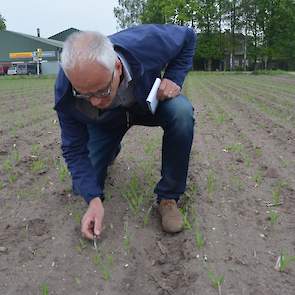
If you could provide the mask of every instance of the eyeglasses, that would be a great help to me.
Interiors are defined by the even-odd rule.
[[[112,86],[114,75],[114,70],[112,76],[111,80],[106,88],[102,90],[99,90],[93,93],[89,93],[83,94],[79,93],[76,89],[72,88],[72,92],[73,96],[77,98],[82,99],[89,101],[90,101],[91,97],[96,97],[98,98],[107,97],[111,94],[112,90]]]

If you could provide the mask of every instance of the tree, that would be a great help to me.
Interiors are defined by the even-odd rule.
[[[169,11],[167,11],[167,2],[169,2],[170,1],[160,0],[147,0],[143,10],[143,12],[140,18],[141,22],[144,23],[157,23],[159,24],[164,23],[171,23],[171,19],[170,21],[171,16]]]
[[[198,2],[199,6],[197,12],[197,19],[198,27],[201,31],[198,41],[198,47],[197,54],[200,58],[204,58],[207,62],[206,69],[211,72],[212,67],[212,63],[213,59],[220,59],[224,53],[220,51],[220,44],[218,38],[218,27],[219,21],[218,8],[216,4],[216,0],[199,0]]]
[[[230,69],[235,69],[234,62],[237,55],[243,56],[243,69],[246,70],[249,60],[255,69],[264,62],[264,68],[281,67],[288,69],[295,66],[295,0],[289,0],[119,0],[119,6],[115,8],[114,12],[119,24],[122,28],[141,23],[169,23],[190,26],[198,32],[198,48],[196,54],[198,60],[206,63],[205,69],[212,70],[215,61],[219,61],[219,69],[226,69],[225,58],[229,56]]]
[[[114,11],[114,14],[117,19],[120,28],[127,28],[127,27],[141,23],[140,17],[142,15],[145,4],[146,1],[140,0],[119,0],[118,2],[119,6],[115,7],[113,11]]]
[[[6,19],[5,21],[4,17],[2,17],[1,13],[0,16],[0,31],[5,30],[6,30]]]

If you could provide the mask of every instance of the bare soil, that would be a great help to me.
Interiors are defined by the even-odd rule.
[[[295,130],[295,75],[266,76],[190,73],[183,91],[194,103],[196,118],[195,134],[189,169],[188,186],[180,205],[187,217],[186,230],[176,235],[170,235],[162,232],[154,200],[153,187],[159,178],[160,173],[162,129],[133,126],[124,138],[122,150],[115,162],[109,169],[106,190],[104,230],[96,251],[91,242],[82,239],[80,233],[80,220],[87,207],[81,197],[72,195],[70,176],[63,173],[60,146],[60,133],[56,116],[53,110],[53,79],[1,79],[0,150],[0,295],[60,294],[111,295],[123,294],[162,295],[226,294],[231,295],[295,295],[295,262],[291,262],[281,271],[274,269],[280,254],[290,257],[295,255]],[[144,199],[137,212],[133,211],[126,199],[132,193]],[[202,234],[205,244],[198,248],[196,241],[196,232]],[[220,277],[220,287],[214,285],[212,277]]]

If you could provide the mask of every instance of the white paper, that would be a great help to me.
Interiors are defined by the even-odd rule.
[[[161,79],[157,78],[156,79],[150,92],[146,100],[149,108],[152,113],[155,114],[156,109],[158,104],[157,93],[159,87],[161,82]]]

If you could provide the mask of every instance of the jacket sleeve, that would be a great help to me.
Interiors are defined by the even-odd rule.
[[[111,41],[116,45],[123,48],[134,56],[137,61],[143,68],[146,73],[158,73],[165,69],[164,77],[173,81],[181,87],[182,87],[185,77],[188,72],[192,67],[194,54],[196,46],[196,34],[191,28],[169,24],[165,25],[148,24],[132,27],[110,36]]]
[[[97,185],[96,174],[88,156],[88,150],[87,146],[88,138],[88,133],[86,125],[77,121],[69,115],[57,110],[57,112],[61,129],[61,133],[62,145],[61,143],[62,152],[72,177],[73,186],[73,190],[84,197],[85,201],[88,203],[95,197],[102,197],[103,195],[102,189]]]
[[[176,31],[174,35],[171,31],[169,38],[171,38],[170,43],[171,47],[169,53],[170,53],[169,58],[165,72],[163,77],[171,80],[181,87],[182,87],[185,77],[190,69],[191,69],[193,64],[193,60],[196,44],[196,36],[193,30],[189,28],[184,27],[180,27],[182,32],[178,32],[178,37]],[[178,26],[174,29],[179,28]]]

